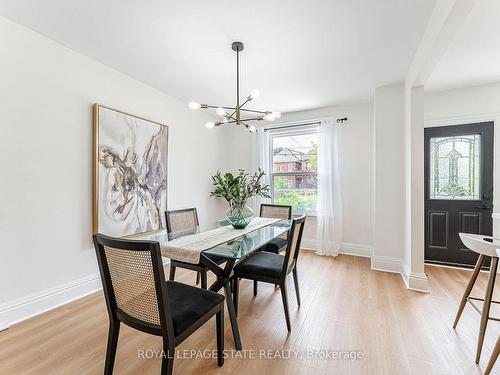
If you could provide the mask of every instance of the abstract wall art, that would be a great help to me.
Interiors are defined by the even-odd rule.
[[[164,218],[167,202],[167,172],[168,126],[97,104],[94,104],[94,173],[93,196],[93,232],[118,237],[165,228]]]

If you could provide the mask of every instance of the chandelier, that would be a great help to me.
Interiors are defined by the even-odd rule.
[[[248,123],[255,121],[273,121],[276,119],[281,117],[281,113],[274,111],[262,111],[244,108],[243,107],[250,102],[259,97],[259,90],[253,89],[244,101],[240,105],[239,74],[239,54],[244,48],[244,44],[240,42],[232,42],[232,50],[236,52],[236,107],[202,104],[191,101],[188,105],[190,109],[195,110],[200,108],[205,109],[212,108],[216,109],[216,114],[222,117],[222,120],[217,122],[208,122],[204,125],[210,129],[225,124],[233,124],[245,126],[248,131],[252,133],[256,132],[256,127]],[[242,118],[242,114],[244,114],[251,117]]]

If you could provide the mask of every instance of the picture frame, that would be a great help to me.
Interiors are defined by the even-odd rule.
[[[104,234],[115,237],[122,237],[140,233],[164,229],[165,225],[164,213],[167,207],[168,167],[168,125],[96,103],[93,106],[93,183],[92,232]]]

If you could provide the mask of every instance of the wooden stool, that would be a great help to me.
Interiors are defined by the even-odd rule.
[[[493,351],[487,366],[485,370],[484,375],[489,375],[499,355],[500,351],[500,337],[498,337]]]
[[[456,328],[465,306],[468,301],[481,315],[480,327],[477,346],[475,363],[479,364],[482,349],[488,320],[500,321],[500,319],[494,318],[489,316],[491,303],[500,303],[499,301],[492,301],[492,296],[493,294],[499,259],[497,251],[486,248],[482,248],[479,250],[470,249],[480,254],[479,257],[474,268],[471,278],[468,283],[461,300],[453,326],[453,328]],[[487,286],[484,299],[469,296],[472,290],[486,257],[491,257],[491,262]],[[485,301],[482,310],[472,301]],[[487,241],[491,239],[491,237],[485,236],[481,236]],[[466,242],[462,237],[462,233],[459,233],[464,243]],[[472,236],[469,234],[463,234],[467,236]]]

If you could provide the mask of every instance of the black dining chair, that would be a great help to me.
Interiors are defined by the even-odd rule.
[[[166,224],[168,233],[178,233],[181,235],[194,233],[199,224],[199,222],[196,208],[185,208],[187,209],[170,210],[165,212]],[[170,259],[170,267],[169,280],[173,281],[175,277],[176,268],[180,268],[192,270],[197,272],[196,285],[198,285],[201,279],[201,289],[207,289],[207,267],[200,263],[198,264],[193,264]],[[205,255],[215,263],[220,265],[227,260],[224,258],[209,254]]]
[[[268,218],[285,219],[290,220],[292,217],[292,206],[287,205],[265,204],[260,204],[260,217]],[[288,241],[288,234],[286,233],[281,236],[277,237],[272,240],[262,248],[262,250],[278,254],[286,249]]]
[[[234,274],[233,279],[235,312],[238,312],[239,284],[239,279],[247,279],[279,285],[281,292],[285,314],[286,322],[288,331],[291,331],[286,283],[288,274],[293,273],[297,302],[300,307],[300,296],[297,269],[297,264],[300,247],[306,216],[304,215],[293,220],[289,235],[289,239],[285,255],[277,254],[263,251],[254,253],[247,258],[238,263],[233,270]]]
[[[288,205],[266,204],[260,204],[260,217],[268,218],[285,219],[290,220],[292,216],[292,206]],[[272,252],[273,253],[278,254],[286,250],[288,242],[288,233],[284,233],[284,234],[280,236],[273,239],[259,250],[260,251]],[[257,297],[258,289],[258,281],[254,280],[253,285],[253,295]]]
[[[172,374],[176,347],[215,315],[217,335],[217,364],[223,366],[224,334],[224,295],[175,282],[165,280],[159,244],[153,241],[142,241],[122,240],[98,234],[93,237],[109,318],[109,330],[104,373],[112,375],[116,355],[120,323],[123,323],[135,329],[163,338],[163,356],[161,368],[161,375]]]

